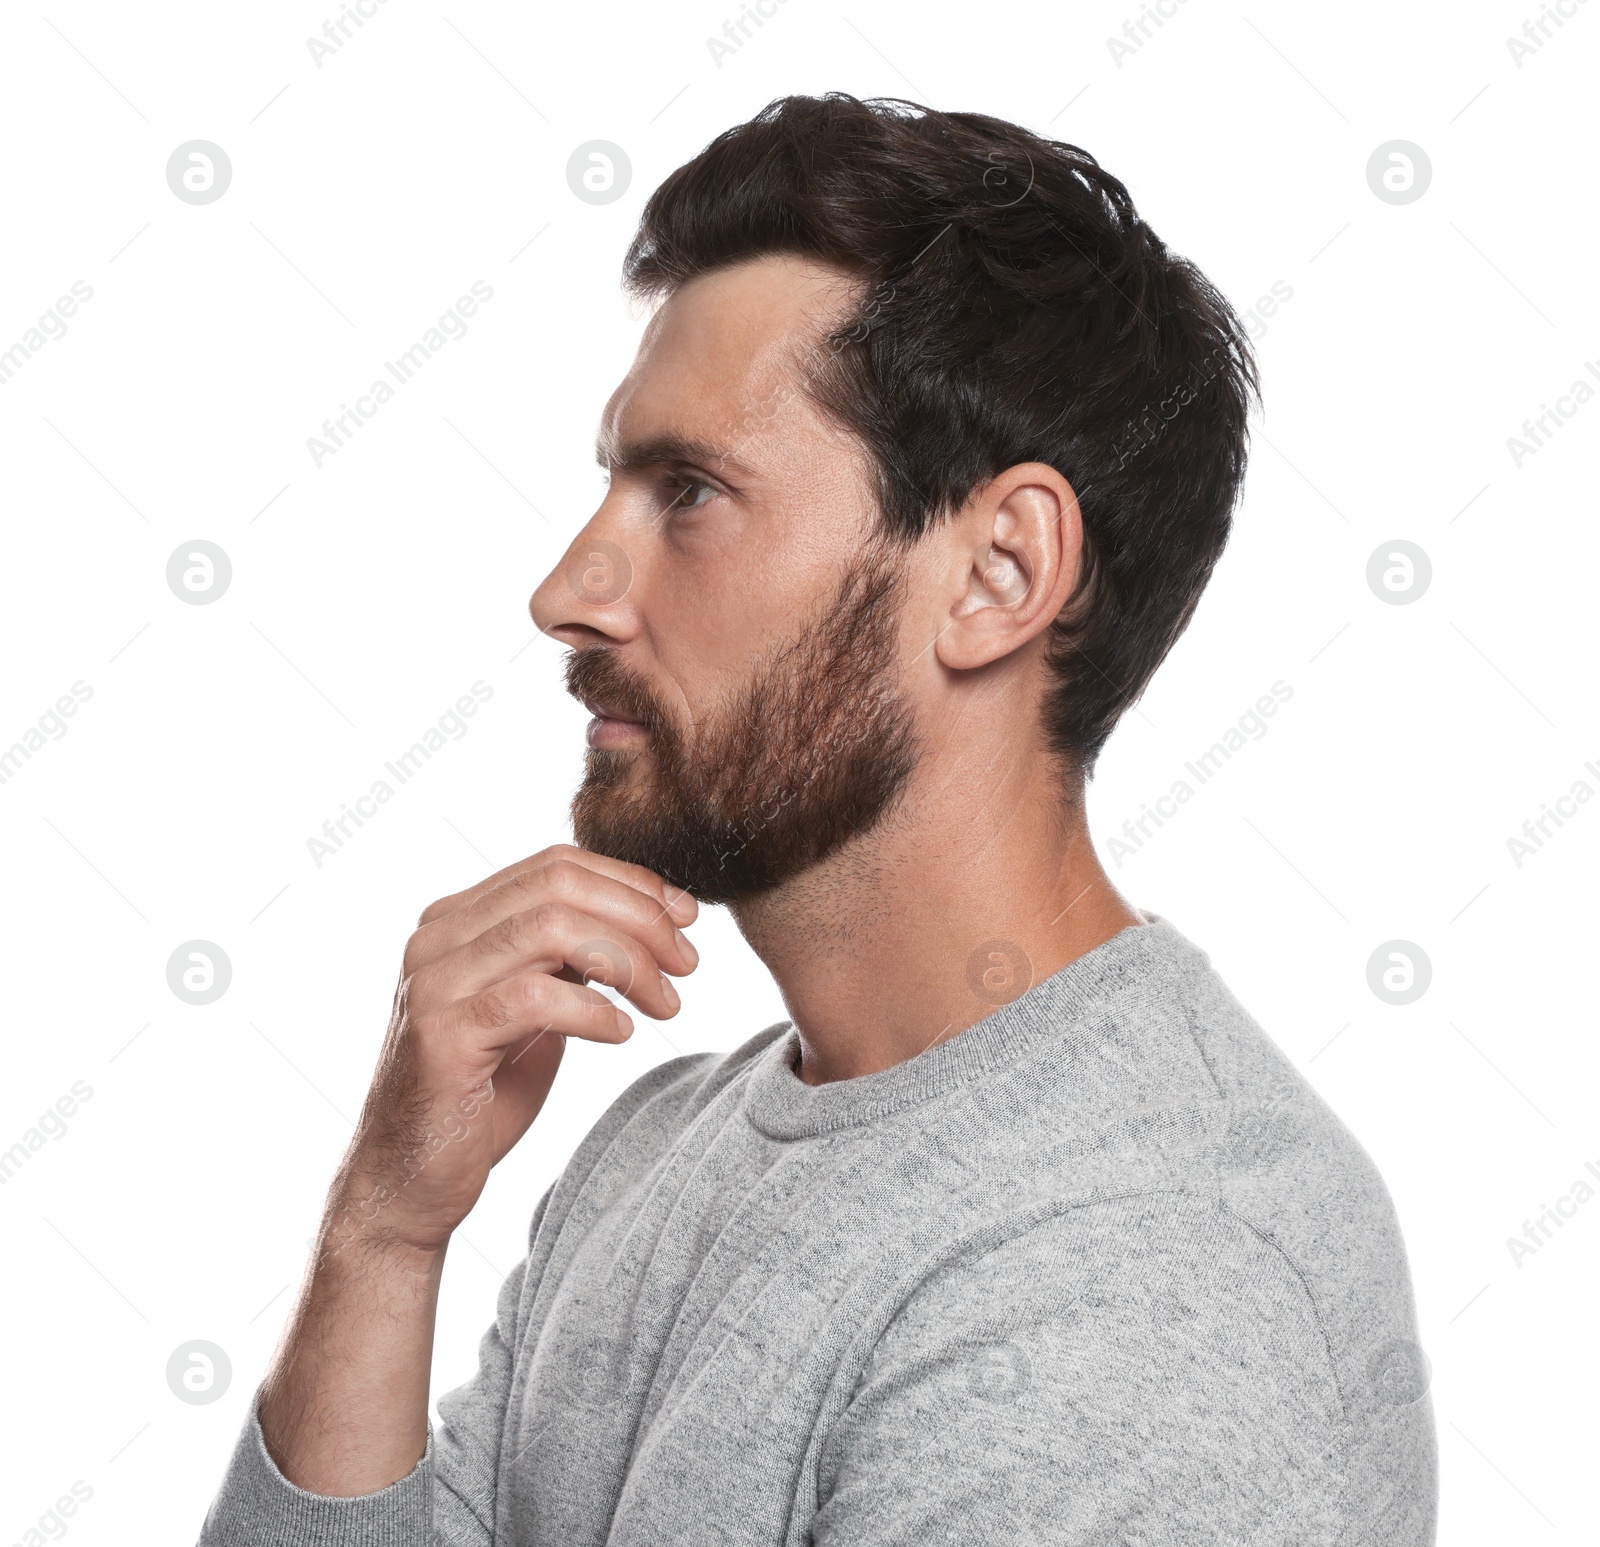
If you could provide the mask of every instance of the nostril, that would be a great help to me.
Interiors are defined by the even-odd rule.
[[[614,642],[603,631],[579,623],[562,623],[540,630],[555,640],[574,649],[585,649]]]

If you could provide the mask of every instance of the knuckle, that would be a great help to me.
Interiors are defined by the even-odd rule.
[[[402,982],[400,992],[400,1002],[404,1008],[408,1022],[415,1022],[419,1014],[424,1012],[430,1001],[434,975],[426,964],[407,972]]]
[[[524,1014],[536,1012],[546,1004],[548,986],[552,980],[542,973],[527,973],[505,986],[514,998],[517,1009]]]
[[[545,875],[548,865],[542,861],[512,877],[503,884],[503,888],[513,898],[529,904],[546,889]]]
[[[550,937],[565,933],[571,917],[571,909],[561,902],[547,899],[535,905],[527,915],[529,924],[539,937]]]
[[[428,923],[418,926],[407,939],[403,954],[403,962],[406,973],[411,974],[436,955],[439,932]]]
[[[547,885],[563,892],[572,892],[589,872],[582,866],[567,858],[563,857],[551,861],[545,868],[543,872]]]
[[[555,985],[555,979],[543,973],[525,973],[517,982],[517,1004],[525,1016],[537,1016],[548,1009]]]

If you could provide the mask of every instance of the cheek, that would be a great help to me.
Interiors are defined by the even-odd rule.
[[[737,694],[753,676],[809,625],[830,598],[838,578],[831,564],[818,573],[802,572],[794,553],[773,552],[772,545],[726,545],[713,555],[702,551],[690,562],[668,561],[653,569],[642,611],[653,655],[664,678],[672,684],[678,709],[698,721]]]
[[[840,464],[834,448],[798,437],[766,465],[768,482],[782,496],[752,507],[714,502],[699,516],[667,530],[651,554],[641,609],[654,657],[696,717],[747,684],[755,672],[821,618],[834,601],[844,575],[858,559],[871,522],[861,469]]]
[[[793,606],[777,591],[770,577],[726,556],[715,566],[697,567],[693,574],[665,575],[660,585],[653,585],[645,614],[655,656],[696,710],[744,682],[772,646],[786,636]]]

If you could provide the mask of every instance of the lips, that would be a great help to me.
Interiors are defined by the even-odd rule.
[[[598,719],[619,723],[642,726],[644,722],[624,714],[599,700],[585,696],[580,700],[588,711]]]
[[[594,750],[618,751],[643,749],[654,740],[659,721],[652,696],[644,682],[637,678],[618,661],[610,648],[597,647],[574,652],[565,669],[567,691],[593,716],[586,730],[586,743]]]

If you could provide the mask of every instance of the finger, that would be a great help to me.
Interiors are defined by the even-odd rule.
[[[614,988],[652,1017],[664,1019],[676,1013],[680,1002],[651,948],[614,922],[563,902],[547,900],[531,909],[512,915],[415,972],[408,983],[408,999],[414,1005],[444,1004],[464,998],[528,970],[554,975],[564,973],[570,981],[602,983]],[[660,937],[660,924],[653,926]]]
[[[423,912],[418,925],[424,925],[478,901],[492,891],[558,861],[577,863],[632,887],[653,899],[679,923],[691,923],[699,907],[688,893],[667,883],[660,877],[646,868],[566,844],[553,846],[516,862],[474,886],[436,901]]]
[[[657,900],[633,887],[574,860],[559,859],[507,881],[468,904],[421,927],[407,944],[405,968],[409,975],[476,938],[504,926],[504,932],[490,941],[511,950],[526,944],[527,935],[506,925],[507,920],[555,901],[609,922],[611,928],[634,936],[650,948],[660,969],[683,976],[698,963],[698,953]]]
[[[549,1035],[575,1036],[593,1042],[620,1043],[632,1035],[632,1019],[593,988],[532,970],[514,975],[450,1004],[436,1019],[440,1048],[458,1048],[464,1044],[477,1054],[502,1052],[522,1044],[520,1051]]]

